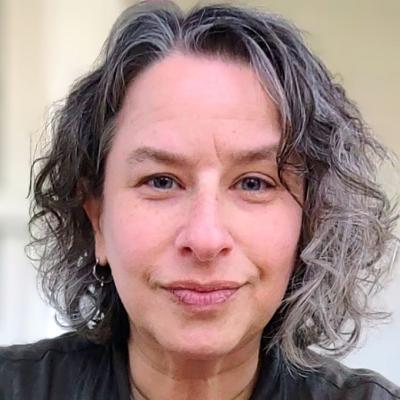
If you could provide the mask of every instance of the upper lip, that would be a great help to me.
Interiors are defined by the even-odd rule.
[[[201,282],[190,280],[185,280],[183,281],[175,281],[162,286],[165,289],[171,290],[182,289],[191,290],[200,292],[204,292],[222,290],[227,290],[231,289],[231,290],[240,288],[243,284],[233,281],[219,281]]]

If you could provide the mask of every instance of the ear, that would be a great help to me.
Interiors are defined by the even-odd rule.
[[[92,196],[85,200],[83,207],[91,223],[95,238],[95,253],[96,257],[101,265],[106,265],[107,261],[104,238],[102,228],[102,204],[100,199]]]

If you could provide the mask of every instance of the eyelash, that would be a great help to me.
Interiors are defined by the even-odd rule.
[[[163,174],[159,174],[155,175],[152,175],[143,179],[140,183],[140,185],[146,185],[156,190],[161,191],[166,191],[172,189],[172,188],[163,189],[155,187],[156,186],[151,185],[151,181],[153,184],[156,179],[164,178],[162,179],[170,179],[173,183],[177,184],[179,188],[183,188],[183,184],[182,186],[175,177],[169,175]],[[245,192],[250,192],[259,193],[259,192],[274,188],[276,186],[268,180],[252,175],[243,177],[236,182],[233,186],[237,185],[241,182],[243,183],[246,179],[250,179],[258,181],[261,184],[259,185],[264,187],[264,189],[256,190],[249,190]]]
[[[153,181],[153,183],[155,179],[165,178],[169,179],[173,181],[181,188],[182,188],[182,185],[178,183],[177,179],[175,177],[163,174],[158,174],[160,175],[154,175],[144,178],[145,179],[141,181],[141,185],[142,184],[152,187],[149,183]],[[164,191],[163,189],[160,189],[153,186],[153,188],[157,190]]]

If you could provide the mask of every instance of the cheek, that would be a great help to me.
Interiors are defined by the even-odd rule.
[[[148,297],[148,279],[162,252],[170,235],[167,230],[172,228],[152,210],[151,214],[146,208],[135,207],[130,200],[129,205],[120,201],[118,205],[105,209],[103,227],[107,259],[112,269],[114,280],[121,298],[130,315],[137,315],[140,311],[151,309],[152,299]]]
[[[105,210],[103,231],[105,242],[107,258],[111,265],[120,268],[131,268],[141,264],[142,259],[157,253],[157,249],[161,247],[162,243],[165,239],[167,226],[162,220],[161,216],[149,213],[144,209],[140,210],[132,204],[126,206],[121,201],[118,207],[111,207]],[[151,260],[142,260],[147,264]]]
[[[258,277],[254,287],[254,306],[262,319],[266,317],[268,321],[279,306],[286,291],[289,280],[293,270],[296,258],[298,242],[300,234],[302,213],[299,206],[288,207],[278,204],[251,218],[254,218],[243,231],[242,241],[242,247],[246,249],[246,256],[257,269]]]
[[[292,208],[272,207],[268,210],[253,216],[252,219],[243,230],[242,241],[248,249],[249,255],[260,268],[262,273],[274,274],[276,272],[282,274],[284,271],[292,269],[297,250],[298,241],[300,236],[301,222],[301,211],[297,206]]]
[[[247,241],[250,243],[248,257],[252,263],[258,269],[258,279],[255,284],[254,299],[254,307],[264,325],[268,322],[280,305],[287,289],[287,286],[293,271],[296,258],[298,241],[300,236],[301,218],[300,214],[290,212],[279,214],[280,213],[273,214],[264,219],[258,219],[259,223],[254,225],[252,229],[248,231]]]

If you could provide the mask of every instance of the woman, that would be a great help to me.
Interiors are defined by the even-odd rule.
[[[366,297],[389,267],[387,259],[396,240],[392,232],[396,214],[375,180],[377,161],[387,158],[386,150],[370,135],[358,111],[318,59],[305,46],[296,29],[279,17],[259,11],[224,5],[198,7],[186,14],[171,2],[145,2],[129,8],[114,25],[97,68],[76,83],[52,122],[52,141],[47,155],[35,162],[36,174],[33,183],[33,212],[30,224],[34,245],[39,252],[39,270],[45,294],[74,331],[53,340],[3,349],[0,354],[0,393],[3,399],[308,399],[399,399],[399,389],[376,373],[348,369],[333,359],[349,352],[358,341],[362,320],[372,315]],[[330,358],[309,350],[311,346],[329,350]]]

